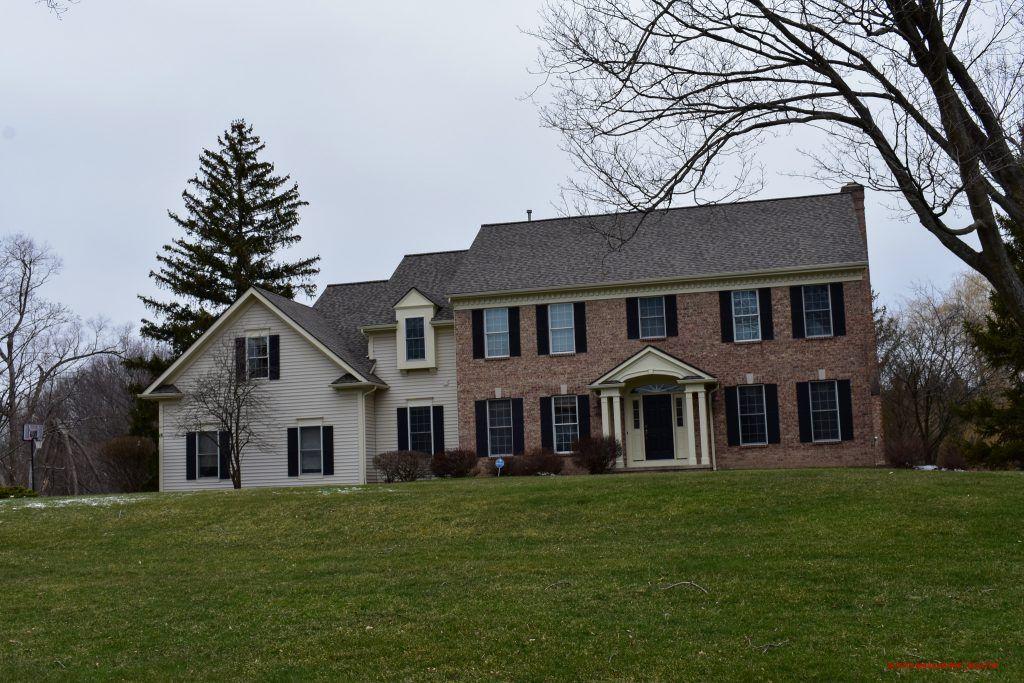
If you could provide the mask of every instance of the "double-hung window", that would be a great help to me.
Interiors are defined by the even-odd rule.
[[[425,345],[424,318],[420,317],[412,317],[404,320],[405,330],[406,360],[421,360],[425,359]]]
[[[302,474],[321,473],[323,468],[323,449],[322,428],[318,426],[299,427],[299,442],[300,470]]]
[[[761,337],[759,303],[757,290],[740,290],[731,292],[732,304],[734,340],[738,342],[747,341],[759,341]]]
[[[638,299],[639,315],[639,332],[642,339],[666,337],[665,304],[664,297],[657,297],[646,297]]]
[[[257,336],[255,337],[247,337],[246,342],[246,350],[247,370],[249,378],[269,378],[269,336]]]
[[[809,383],[812,438],[813,442],[822,442],[837,441],[841,439],[838,393],[837,381],[817,381]]]
[[[218,431],[207,431],[197,433],[197,446],[196,450],[197,464],[197,474],[199,478],[219,478],[219,454]]]
[[[488,456],[508,456],[513,454],[513,428],[512,403],[510,399],[500,399],[498,400],[489,400],[487,404],[488,426]]]
[[[577,396],[573,395],[566,396],[556,396],[552,398],[554,445],[556,453],[567,453],[572,451],[574,443],[579,439],[579,421]]]
[[[806,285],[802,287],[805,333],[807,338],[820,337],[828,337],[833,335],[833,324],[830,289],[826,283],[818,285]]]
[[[574,314],[574,308],[572,303],[561,303],[559,304],[549,304],[548,309],[549,337],[549,346],[551,354],[575,353]]]
[[[510,356],[508,312],[508,308],[489,308],[484,310],[484,322],[485,354],[486,358],[501,358]]]
[[[740,445],[764,445],[768,444],[767,433],[767,420],[765,394],[765,389],[763,385],[748,385],[737,387],[737,393]]]
[[[425,453],[433,453],[433,439],[432,406],[416,406],[408,408],[409,450]]]

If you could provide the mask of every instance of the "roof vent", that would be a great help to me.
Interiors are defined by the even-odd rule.
[[[533,213],[532,209],[527,209],[526,211],[527,217],[527,221],[532,221],[532,213]]]

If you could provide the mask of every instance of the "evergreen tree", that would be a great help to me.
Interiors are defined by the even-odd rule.
[[[244,120],[236,120],[218,140],[218,149],[202,151],[199,174],[190,180],[184,193],[185,215],[168,212],[171,219],[184,230],[185,235],[170,242],[157,257],[160,269],[149,274],[159,287],[173,292],[177,300],[165,301],[139,296],[157,320],[143,320],[142,335],[169,345],[175,357],[183,352],[208,328],[217,316],[251,286],[258,286],[292,299],[299,291],[313,297],[316,289],[310,278],[318,273],[319,256],[289,263],[279,258],[279,251],[302,240],[295,230],[299,222],[299,208],[308,204],[300,199],[297,183],[290,182],[290,177],[275,175],[273,164],[258,158],[266,146]]]
[[[990,298],[992,311],[983,325],[967,327],[973,340],[989,364],[1004,370],[1007,384],[995,398],[986,397],[971,403],[965,411],[976,427],[979,437],[969,444],[967,452],[969,459],[976,463],[996,467],[1014,466],[1024,469],[1024,328],[1015,319],[1006,303],[994,291]],[[1024,278],[1024,227],[1005,221],[1002,226],[1007,239],[1008,252],[1018,273]]]

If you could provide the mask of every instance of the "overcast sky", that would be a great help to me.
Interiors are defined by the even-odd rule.
[[[147,276],[159,247],[178,234],[165,212],[180,209],[184,182],[198,171],[198,156],[234,118],[245,117],[267,144],[267,159],[298,182],[307,206],[299,230],[304,239],[295,255],[321,254],[320,284],[387,277],[405,253],[466,248],[480,223],[522,219],[531,207],[535,218],[555,216],[560,184],[573,169],[554,133],[540,127],[535,104],[525,97],[539,82],[531,72],[538,46],[521,28],[536,26],[539,0],[343,2],[303,0],[250,0],[244,3],[203,0],[81,0],[59,21],[33,0],[5,0],[0,36],[0,233],[26,232],[48,243],[64,259],[65,269],[51,293],[86,317],[104,315],[118,323],[137,322],[144,312],[135,295],[155,292]],[[963,267],[918,225],[896,221],[880,196],[867,195],[872,283],[886,302],[897,301],[915,281],[945,285]],[[762,158],[769,180],[763,198],[835,189],[777,173],[799,164],[800,133],[774,141]]]

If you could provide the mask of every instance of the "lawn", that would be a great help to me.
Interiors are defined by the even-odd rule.
[[[932,677],[925,672],[886,672],[888,661],[998,661],[997,677],[1024,678],[1024,476],[1014,473],[960,473],[871,470],[807,470],[480,479],[342,488],[261,490],[0,502],[0,573],[4,592],[0,614],[0,679],[242,679],[592,679],[667,680]]]

